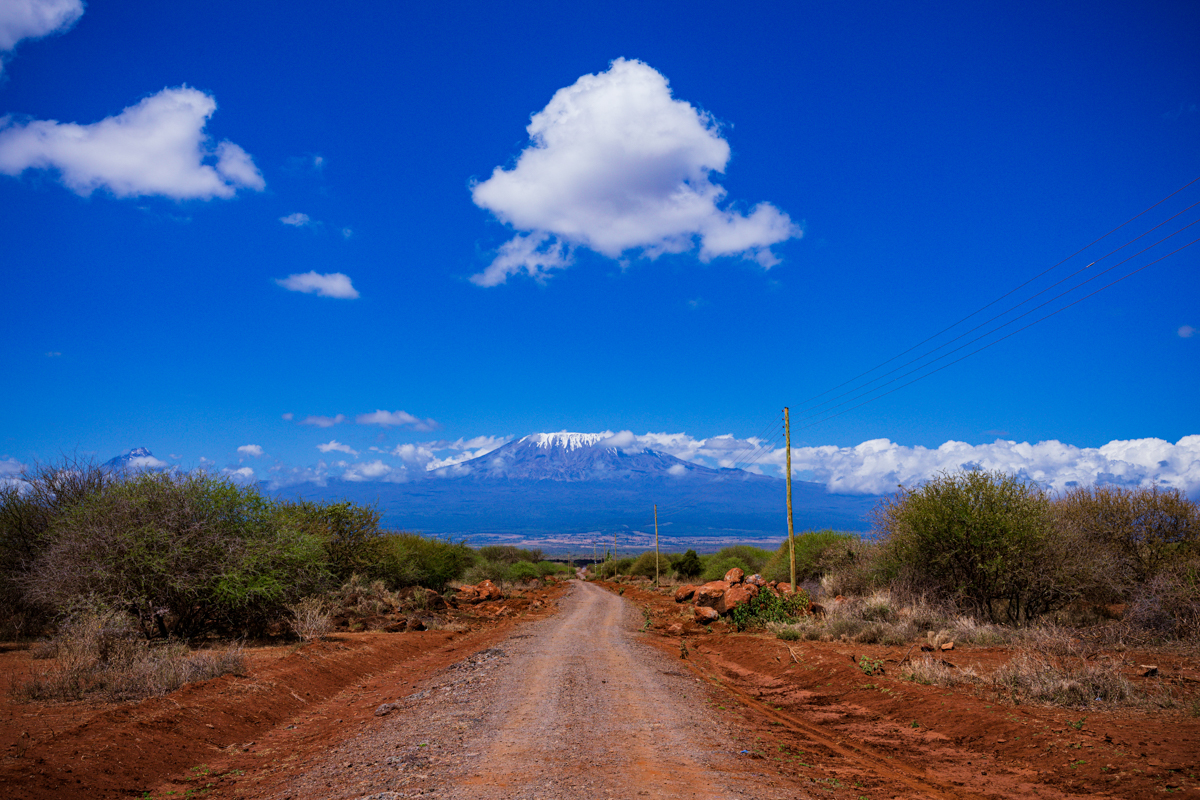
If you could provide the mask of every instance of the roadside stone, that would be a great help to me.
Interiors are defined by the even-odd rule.
[[[485,580],[480,583],[476,587],[481,596],[484,601],[501,599],[503,595],[500,589],[491,580]]]
[[[722,600],[726,591],[730,588],[730,584],[724,581],[712,581],[697,588],[695,594],[696,605],[704,607],[715,608]]]
[[[940,646],[940,651],[952,651],[955,647],[955,643],[952,641],[944,643]]]
[[[735,567],[727,571],[724,576],[724,581],[731,584],[736,584],[740,583],[744,580],[745,574],[743,570]]]
[[[725,593],[716,609],[720,614],[727,614],[737,607],[747,602],[758,594],[759,590],[756,585],[742,583],[730,587]]]
[[[426,630],[426,626],[419,617],[413,616],[414,617],[409,617],[406,623],[406,630],[411,631],[422,631]]]
[[[678,623],[673,623],[666,629],[668,634],[673,635],[682,635],[684,629],[682,624]]]
[[[720,615],[715,609],[704,606],[697,606],[695,610],[695,617],[698,623],[705,624],[715,622],[720,619]]]
[[[397,705],[393,703],[384,703],[377,708],[374,713],[375,716],[385,716],[397,707]]]
[[[759,587],[760,588],[766,586],[766,582],[760,574],[755,574],[745,578],[745,582]]]
[[[695,585],[682,585],[676,591],[674,597],[675,602],[680,603],[688,601],[695,595],[697,588]]]

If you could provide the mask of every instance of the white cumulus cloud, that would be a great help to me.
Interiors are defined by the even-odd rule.
[[[471,281],[486,287],[504,283],[510,275],[523,272],[538,279],[571,263],[571,248],[583,246],[614,259],[629,251],[652,258],[661,254],[690,251],[699,240],[701,261],[725,255],[752,259],[767,268],[779,262],[770,246],[802,235],[798,226],[784,213],[769,203],[759,203],[747,215],[721,206],[727,191],[710,180],[712,173],[724,173],[731,151],[714,120],[685,101],[673,99],[666,77],[641,61],[616,59],[605,73],[585,75],[556,93],[544,109],[533,115],[527,128],[531,141],[511,170],[497,167],[490,178],[471,187],[474,202],[519,232],[501,248],[495,260]]]
[[[0,4],[0,72],[3,68],[3,58],[13,51],[18,43],[25,39],[35,39],[68,30],[84,13],[83,3],[79,0],[3,0]]]
[[[357,424],[378,425],[383,427],[408,426],[419,431],[430,431],[438,428],[438,423],[431,419],[421,419],[401,410],[393,411],[377,410],[371,413],[357,415],[356,420]]]
[[[355,299],[359,297],[359,293],[352,285],[351,280],[347,275],[340,273],[319,274],[315,270],[307,273],[294,274],[282,279],[276,279],[276,283],[287,290],[313,294],[320,296],[341,299]]]
[[[254,444],[247,444],[249,445],[238,446],[237,452],[256,458],[264,456],[264,450],[260,445]]]
[[[356,481],[380,480],[394,482],[402,482],[406,480],[406,470],[402,467],[396,469],[378,459],[373,461],[347,467],[341,476],[343,480]]]
[[[253,469],[249,467],[242,467],[238,468],[226,468],[222,469],[222,474],[237,482],[248,482],[255,479],[255,474]]]
[[[1182,325],[1177,331],[1177,335],[1182,338],[1191,338],[1196,334],[1196,330],[1193,326],[1187,325]]]
[[[302,227],[311,223],[311,218],[306,214],[297,212],[280,218],[280,222],[286,225],[296,227]]]
[[[950,440],[936,448],[900,445],[885,439],[867,441],[853,447],[830,446],[793,448],[792,462],[794,473],[807,473],[833,492],[879,494],[894,492],[898,485],[912,486],[935,477],[939,472],[975,468],[1012,473],[1055,491],[1098,484],[1175,488],[1191,496],[1200,493],[1200,436],[1186,436],[1174,444],[1160,439],[1116,440],[1097,448],[1082,448],[1051,440],[1034,443],[999,440],[989,444],[975,445]],[[782,465],[785,452],[782,448],[763,460]]]
[[[142,469],[159,469],[167,467],[169,463],[150,455],[133,457],[129,459],[126,466],[129,470]]]
[[[204,128],[217,106],[213,97],[195,89],[183,86],[166,88],[113,116],[91,124],[62,123],[48,119],[16,123],[11,116],[0,119],[0,172],[15,176],[27,169],[57,169],[62,182],[73,191],[85,196],[102,187],[118,197],[161,195],[179,200],[233,197],[239,188],[262,190],[266,184],[249,155],[238,145],[225,140],[214,145]]]
[[[341,443],[336,440],[332,440],[324,444],[318,444],[317,449],[323,453],[328,453],[334,451],[341,452],[357,456],[358,452],[353,449],[349,446]]]

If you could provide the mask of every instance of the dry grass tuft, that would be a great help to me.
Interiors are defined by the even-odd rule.
[[[54,662],[12,690],[18,700],[70,701],[97,694],[112,700],[131,700],[164,695],[186,684],[230,673],[241,673],[245,667],[241,646],[225,649],[193,652],[184,644],[176,642],[153,646],[143,637],[134,621],[126,615],[103,607],[95,607],[78,612],[63,623],[53,640],[40,646],[38,656]]]
[[[327,607],[325,600],[320,597],[308,597],[288,606],[289,618],[288,622],[294,634],[303,641],[307,642],[322,638],[333,630],[334,626],[333,616]]]

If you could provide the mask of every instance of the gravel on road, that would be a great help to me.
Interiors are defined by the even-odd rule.
[[[539,799],[624,797],[629,798],[797,798],[796,791],[780,785],[753,759],[710,703],[707,688],[671,658],[638,640],[642,616],[621,598],[589,583],[574,581],[556,616],[523,626],[498,645],[468,657],[423,684],[396,687],[405,696],[379,708],[377,721],[355,736],[330,747],[323,758],[295,775],[278,798],[331,798],[393,800],[410,797]]]

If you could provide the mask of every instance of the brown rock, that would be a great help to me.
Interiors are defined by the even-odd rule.
[[[760,574],[755,574],[745,578],[745,582],[757,586],[761,588],[767,585],[765,581]]]
[[[414,616],[407,619],[406,630],[411,631],[421,631],[426,630],[426,626],[419,617]]]
[[[502,592],[494,583],[489,580],[485,580],[478,584],[476,588],[480,595],[482,600],[486,601],[491,600],[498,600],[502,598]]]
[[[814,603],[810,603],[808,610],[811,615],[816,616],[825,616],[826,612],[825,608],[819,604]]]
[[[690,600],[694,595],[697,589],[696,585],[683,585],[677,589],[674,596],[675,602],[680,603]]]
[[[750,584],[742,583],[730,587],[725,593],[716,609],[719,613],[724,614],[731,612],[734,608],[747,602],[758,594],[759,590],[757,586]]]
[[[739,568],[732,568],[724,574],[724,581],[731,584],[736,584],[740,583],[744,580],[745,572]]]
[[[716,608],[717,604],[722,602],[726,590],[730,588],[730,585],[724,581],[711,581],[697,588],[694,594],[696,605],[711,608]]]
[[[683,631],[683,625],[679,623],[674,623],[666,629],[668,634],[673,635],[682,635]]]
[[[377,708],[374,713],[375,716],[385,716],[397,707],[397,705],[393,703],[384,703]]]
[[[944,643],[940,646],[940,651],[950,651],[954,650],[955,645],[953,641],[948,642]]]
[[[922,644],[919,649],[923,652],[932,652],[936,649],[932,645],[926,644]]]
[[[706,624],[714,622],[718,620],[720,615],[715,609],[705,606],[697,606],[695,609],[695,617],[698,623],[702,624]]]

